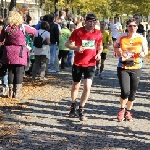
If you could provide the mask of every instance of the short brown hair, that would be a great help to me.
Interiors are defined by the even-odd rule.
[[[100,24],[102,24],[106,25],[106,22],[104,21],[100,21]]]
[[[135,19],[133,18],[130,19],[126,21],[126,25],[128,25],[132,22],[135,22],[137,24]]]
[[[42,21],[40,27],[40,29],[49,30],[50,28],[50,26],[48,22],[46,21]]]

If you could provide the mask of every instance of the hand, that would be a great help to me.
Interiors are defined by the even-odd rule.
[[[99,52],[95,57],[95,58],[97,61],[101,59],[101,54]]]
[[[122,52],[121,48],[117,48],[119,49],[116,51],[116,53],[118,57],[122,57]]]
[[[80,52],[78,53],[83,53],[84,49],[85,50],[82,46],[77,46],[79,47],[76,47],[75,51]]]
[[[145,57],[145,52],[142,52],[138,55],[142,58]]]

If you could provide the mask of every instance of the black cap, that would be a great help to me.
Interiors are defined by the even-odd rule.
[[[93,13],[88,13],[86,16],[85,21],[92,20],[92,21],[96,21],[97,19],[96,20],[96,15]]]

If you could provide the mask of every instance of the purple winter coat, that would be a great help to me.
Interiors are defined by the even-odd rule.
[[[37,30],[27,25],[23,25],[17,26],[17,28],[13,31],[11,35],[8,35],[8,33],[16,26],[11,26],[9,25],[1,31],[0,38],[0,42],[3,42],[5,38],[4,46],[5,44],[5,49],[4,49],[2,58],[1,60],[3,64],[17,64],[26,66],[27,64],[27,59],[29,55],[29,52],[27,48],[26,47],[26,41],[24,33],[24,31],[20,29],[22,29],[22,26],[24,26],[25,33],[30,34],[36,34]]]

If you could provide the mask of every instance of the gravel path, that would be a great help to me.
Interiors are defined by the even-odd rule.
[[[110,53],[106,61],[103,81],[95,77],[93,83],[89,100],[85,107],[88,120],[84,122],[80,122],[78,118],[68,118],[68,114],[70,105],[71,104],[70,99],[71,77],[70,68],[63,72],[52,74],[59,78],[61,82],[50,90],[48,99],[44,99],[36,93],[32,99],[22,100],[19,105],[12,107],[0,107],[0,109],[3,113],[4,117],[5,125],[7,125],[7,132],[11,131],[12,134],[5,136],[0,135],[0,150],[150,150],[150,75],[150,69],[147,63],[144,62],[143,72],[139,86],[136,100],[134,105],[133,112],[134,122],[117,122],[116,118],[119,108],[119,97],[120,91],[116,74],[117,59],[112,58]],[[61,93],[66,96],[61,97]],[[81,95],[82,87],[79,96]]]

